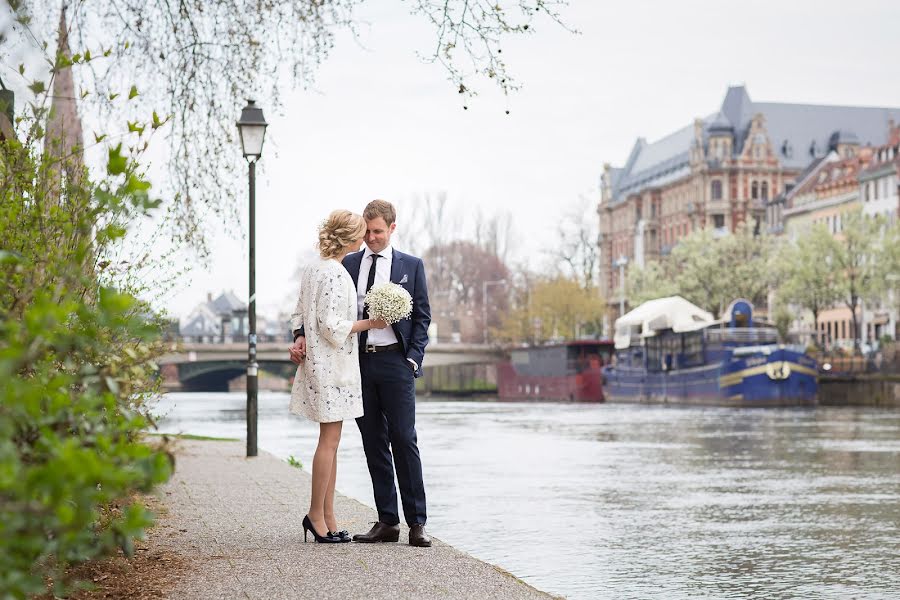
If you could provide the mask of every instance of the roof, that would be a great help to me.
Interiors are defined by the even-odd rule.
[[[209,303],[205,303],[197,306],[188,317],[183,325],[179,327],[179,333],[183,336],[212,336],[220,334],[221,320],[213,311]]]
[[[704,144],[712,133],[733,135],[733,152],[740,153],[746,140],[752,118],[759,113],[763,116],[766,131],[782,167],[789,170],[803,171],[812,161],[823,156],[838,143],[858,143],[864,145],[880,146],[887,141],[891,121],[900,122],[900,108],[838,106],[761,102],[753,102],[743,85],[729,88],[719,110],[701,120]],[[651,186],[659,186],[686,176],[690,171],[690,151],[695,141],[694,125],[688,125],[650,144],[643,138],[638,138],[625,164],[613,179],[611,198],[613,204],[624,201],[628,195],[637,193]]]
[[[823,191],[828,188],[838,186],[856,186],[858,182],[858,177],[861,170],[868,164],[869,160],[863,156],[858,156],[837,160],[835,152],[830,152],[827,158],[817,163],[817,168],[810,172],[789,194],[789,198],[794,196]]]
[[[240,300],[232,291],[225,291],[221,295],[211,302],[212,307],[215,312],[219,314],[230,314],[247,310],[247,305]]]
[[[658,331],[669,329],[675,332],[693,331],[707,326],[715,322],[714,315],[698,307],[680,296],[671,296],[656,299],[646,302],[616,320],[614,341],[616,348],[626,348],[630,346],[635,336],[648,337],[653,335]]]

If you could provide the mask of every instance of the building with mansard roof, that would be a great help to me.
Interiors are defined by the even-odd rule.
[[[605,166],[601,178],[601,200],[599,205],[601,266],[600,283],[603,295],[614,309],[623,290],[620,272],[627,278],[627,269],[638,268],[669,253],[678,241],[698,228],[712,227],[725,236],[743,222],[751,222],[759,230],[766,228],[766,212],[768,200],[778,196],[813,164],[833,152],[842,159],[854,155],[860,146],[877,146],[885,144],[891,121],[900,123],[900,108],[882,108],[762,102],[752,101],[745,86],[730,87],[719,109],[652,143],[639,137],[622,167]]]

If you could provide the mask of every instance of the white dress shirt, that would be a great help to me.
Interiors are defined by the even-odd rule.
[[[366,247],[361,264],[357,284],[358,304],[358,318],[362,319],[367,282],[372,264],[373,251]],[[377,254],[381,256],[376,260],[376,272],[373,287],[389,282],[392,264],[393,248],[389,245]],[[367,343],[378,346],[389,345],[399,342],[391,326],[381,329],[372,329],[368,331]]]
[[[366,246],[362,260],[357,285],[357,298],[358,318],[362,319],[366,286],[373,261],[371,257],[374,253]],[[390,275],[392,266],[393,252],[392,246],[388,245],[380,252],[376,264],[376,272],[373,287],[390,281]],[[372,329],[368,330],[367,344],[378,346],[388,345],[400,342],[391,326],[381,329]],[[418,370],[418,365],[414,360],[407,358],[414,370]]]

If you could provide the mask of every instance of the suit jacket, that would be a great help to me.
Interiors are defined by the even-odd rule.
[[[428,340],[428,330],[431,320],[424,265],[422,259],[393,249],[390,281],[402,286],[412,296],[412,312],[410,318],[391,325],[406,358],[413,360],[419,366],[415,377],[421,377],[425,350]],[[364,250],[346,255],[342,263],[357,286]]]

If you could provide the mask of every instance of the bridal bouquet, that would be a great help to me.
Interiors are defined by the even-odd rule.
[[[364,302],[368,309],[369,316],[374,319],[382,319],[389,324],[393,324],[410,317],[412,310],[412,299],[410,295],[404,288],[397,284],[388,282],[374,287],[366,293]]]

